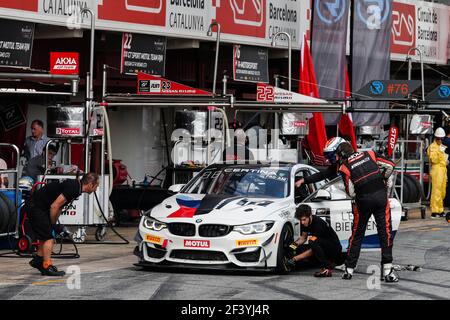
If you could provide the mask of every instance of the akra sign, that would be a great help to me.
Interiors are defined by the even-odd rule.
[[[50,65],[50,73],[52,74],[75,75],[79,73],[79,54],[71,52],[51,52]]]

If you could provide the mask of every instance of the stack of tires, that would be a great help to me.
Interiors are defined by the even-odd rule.
[[[403,203],[417,203],[424,199],[424,194],[423,189],[418,180],[412,176],[408,174],[398,174],[396,180],[396,192],[400,199],[401,195],[401,188],[400,188],[402,176],[403,176]]]
[[[0,234],[11,232],[15,231],[17,216],[17,212],[13,202],[4,194],[0,192]]]

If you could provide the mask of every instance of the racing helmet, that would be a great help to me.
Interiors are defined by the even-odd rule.
[[[32,189],[34,184],[34,179],[28,176],[23,176],[25,177],[20,178],[18,182],[19,189],[20,189],[25,192],[31,192]]]
[[[340,137],[333,137],[327,141],[325,147],[323,151],[324,152],[324,156],[329,160],[331,164],[333,164],[337,162],[336,157],[336,153],[337,149],[341,143],[346,142],[346,140]]]

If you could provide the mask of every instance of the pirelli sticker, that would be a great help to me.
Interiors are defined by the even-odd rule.
[[[163,239],[161,237],[153,235],[147,234],[145,239],[146,239],[147,242],[158,244],[162,244]]]
[[[236,241],[236,245],[237,247],[250,246],[257,246],[259,243],[260,242],[256,239],[249,239],[245,240],[238,240]]]

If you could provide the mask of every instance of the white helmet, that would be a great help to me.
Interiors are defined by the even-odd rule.
[[[31,191],[34,184],[34,180],[30,177],[29,176],[25,176],[21,178],[20,178],[18,182],[19,189],[23,190],[21,191],[29,192]]]
[[[438,127],[435,132],[434,135],[437,138],[441,138],[445,137],[445,132],[443,128],[442,127]]]
[[[329,162],[333,164],[336,163],[336,152],[339,145],[346,141],[346,140],[340,137],[334,137],[330,139],[327,142],[323,151],[324,152],[324,156],[329,160]]]
[[[346,142],[346,140],[340,137],[333,137],[327,141],[324,149],[324,153],[332,152],[336,152],[336,151],[338,147],[341,143]]]

